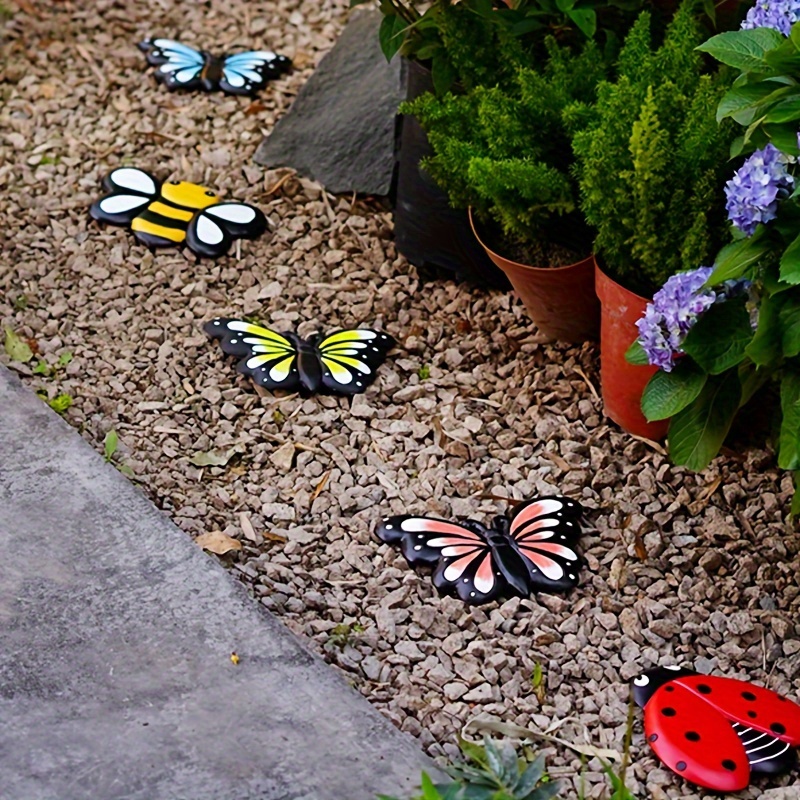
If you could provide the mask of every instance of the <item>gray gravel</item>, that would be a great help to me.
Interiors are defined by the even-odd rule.
[[[347,3],[303,0],[193,4],[151,0],[100,3],[27,3],[5,26],[0,78],[0,226],[7,240],[0,275],[0,322],[32,340],[48,362],[69,351],[72,362],[48,378],[16,365],[31,387],[75,398],[65,416],[98,450],[112,428],[121,435],[116,461],[131,468],[140,487],[191,536],[218,529],[242,541],[243,549],[221,557],[262,602],[341,670],[395,725],[414,734],[432,755],[455,754],[457,732],[478,711],[539,728],[571,716],[558,735],[577,740],[585,726],[596,745],[622,747],[629,679],[643,668],[674,662],[762,682],[795,698],[800,687],[800,641],[797,624],[800,539],[788,519],[791,477],[777,470],[772,453],[737,446],[699,476],[671,466],[660,449],[622,434],[600,412],[597,348],[544,344],[513,297],[440,282],[425,285],[393,248],[391,214],[375,201],[328,196],[314,183],[253,165],[252,153],[343,27]],[[578,499],[590,510],[582,546],[588,565],[581,586],[566,598],[541,596],[473,609],[435,595],[428,578],[409,571],[401,556],[372,537],[379,516],[407,511],[485,518],[503,509],[502,496],[520,498],[555,490]],[[259,396],[200,330],[211,316],[242,314],[302,333],[360,323],[382,326],[400,342],[366,395],[354,399]],[[105,173],[123,162],[201,182],[266,210],[275,232],[214,263],[169,249],[152,256],[124,229],[100,229],[85,213]],[[214,47],[267,45],[294,58],[298,69],[271,85],[258,100],[199,94],[173,95],[147,77],[134,43],[153,31]],[[642,798],[704,797],[657,766],[643,740],[637,713],[633,788]],[[581,761],[559,746],[546,745],[553,773],[571,780]],[[588,763],[587,797],[601,797],[605,787],[598,761]],[[209,451],[230,456],[224,466],[197,467],[189,460]],[[781,800],[797,793],[752,788],[740,797]],[[530,682],[536,663],[544,668],[546,690],[541,703]],[[795,776],[767,783],[800,786]]]

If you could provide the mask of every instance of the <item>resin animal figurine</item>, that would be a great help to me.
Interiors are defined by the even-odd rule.
[[[694,784],[720,792],[734,792],[747,788],[753,773],[779,774],[792,768],[796,762],[796,747],[800,746],[800,706],[770,690],[740,680],[699,674],[689,669],[673,666],[650,670],[633,679],[634,700],[644,711],[644,731],[647,740],[659,759],[674,772]]]
[[[151,249],[186,244],[197,256],[216,258],[226,253],[237,238],[254,239],[267,230],[267,219],[260,210],[248,204],[221,200],[214,191],[193,183],[174,181],[162,183],[145,171],[128,166],[113,171],[104,179],[103,188],[110,193],[92,204],[89,214],[96,220],[107,224],[130,227],[137,239]]]
[[[388,334],[370,329],[355,329],[338,331],[326,336],[317,334],[306,340],[292,332],[278,333],[267,328],[242,320],[217,318],[204,325],[204,331],[213,338],[220,339],[223,352],[242,358],[237,365],[238,371],[251,377],[255,383],[270,390],[284,390],[309,395],[316,393],[331,393],[351,395],[363,392],[375,379],[377,369],[395,344],[395,340]]]
[[[422,516],[404,515],[385,518],[375,531],[380,541],[399,547],[411,567],[425,565],[433,567],[433,584],[441,595],[454,595],[470,605],[485,604],[499,597],[516,596],[528,597],[533,591],[562,592],[570,589],[578,583],[579,557],[574,548],[580,536],[578,520],[584,509],[576,502],[558,495],[533,499],[519,504],[508,514],[495,517],[490,527],[471,519],[458,523]]]
[[[149,64],[157,67],[155,74],[158,81],[164,83],[169,90],[183,89],[188,90],[202,89],[207,92],[219,90],[229,94],[246,95],[256,94],[270,79],[276,78],[291,69],[291,61],[286,57],[270,51],[250,51],[219,57],[213,55],[205,50],[199,51],[173,40],[161,38],[148,38],[137,45],[145,54]]]

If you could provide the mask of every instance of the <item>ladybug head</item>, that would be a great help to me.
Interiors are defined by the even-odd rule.
[[[657,689],[670,681],[680,677],[698,674],[692,670],[676,666],[658,667],[643,673],[632,679],[634,700],[639,707],[643,708]]]

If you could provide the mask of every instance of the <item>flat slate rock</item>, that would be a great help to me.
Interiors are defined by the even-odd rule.
[[[382,16],[376,9],[359,9],[351,18],[334,47],[322,60],[317,69],[298,94],[291,108],[257,150],[255,157],[257,163],[273,168],[282,166],[291,167],[303,175],[319,182],[330,192],[387,195],[390,191],[394,166],[396,109],[405,96],[401,59],[395,58],[388,64],[380,48],[378,32]]]
[[[323,661],[307,651],[293,635],[251,599],[212,557],[207,556],[73,430],[4,368],[0,369],[0,796],[18,800],[373,800],[379,792],[407,796],[418,783],[420,771],[432,766],[411,738],[396,730]],[[237,667],[229,659],[234,650],[242,657]]]

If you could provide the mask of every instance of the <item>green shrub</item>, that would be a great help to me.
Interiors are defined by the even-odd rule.
[[[589,225],[597,229],[595,247],[610,275],[632,290],[648,296],[674,272],[707,263],[726,238],[722,187],[729,176],[728,151],[735,132],[729,124],[717,126],[715,108],[731,82],[730,73],[719,71],[705,75],[703,57],[696,50],[704,35],[693,13],[695,2],[686,2],[679,8],[660,47],[653,48],[650,13],[642,13],[627,36],[619,59],[617,79],[598,86],[596,103],[573,105],[565,110],[564,119],[573,136],[572,146],[576,159],[575,173],[580,185],[580,207]]]
[[[523,242],[539,239],[553,216],[571,213],[577,208],[577,186],[570,172],[572,162],[570,143],[562,121],[562,109],[577,101],[592,102],[597,83],[606,75],[606,67],[600,49],[589,41],[577,53],[559,45],[551,38],[546,41],[547,58],[541,70],[521,67],[506,86],[478,86],[462,94],[449,93],[442,97],[427,94],[401,106],[401,113],[414,115],[427,132],[434,154],[423,162],[423,166],[448,194],[452,206],[459,208],[472,207],[480,217],[495,219],[508,236]]]

